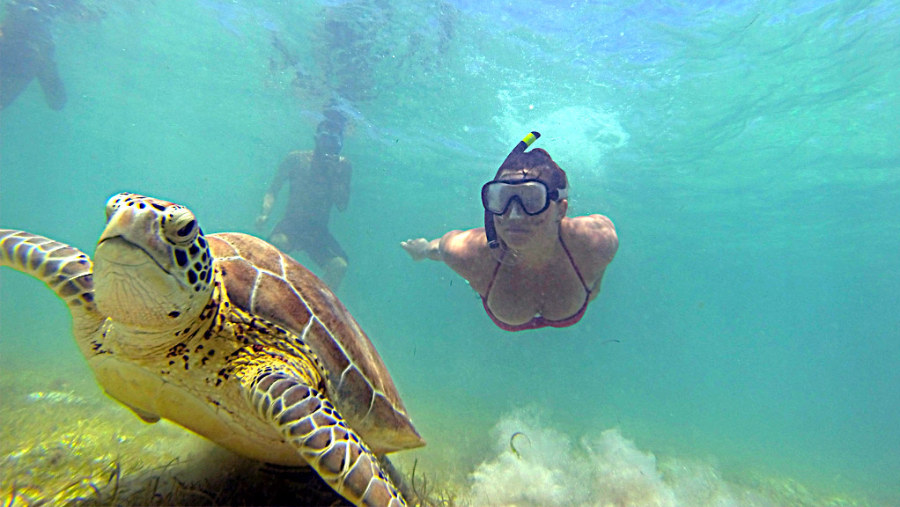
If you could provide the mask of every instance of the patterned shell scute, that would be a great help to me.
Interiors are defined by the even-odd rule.
[[[388,452],[425,445],[412,425],[402,401],[384,364],[371,342],[345,307],[324,284],[307,269],[266,242],[252,236],[236,233],[220,233],[207,236],[218,267],[222,272],[226,290],[232,304],[302,335],[307,326],[306,341],[321,361],[330,396],[350,423],[377,452]]]

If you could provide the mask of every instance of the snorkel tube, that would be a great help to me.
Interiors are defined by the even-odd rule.
[[[498,248],[500,244],[497,236],[493,218],[494,214],[485,209],[484,218],[484,224],[486,238],[489,246],[492,249]],[[525,152],[525,150],[539,138],[541,134],[536,131],[532,131],[523,138],[512,150],[505,159],[501,167],[513,157]]]

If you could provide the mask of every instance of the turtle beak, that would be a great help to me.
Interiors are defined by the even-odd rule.
[[[180,319],[192,305],[191,296],[193,292],[177,277],[173,276],[159,265],[150,254],[120,237],[101,239],[95,252],[93,273],[95,292],[95,301],[99,310],[113,320],[128,326],[146,330],[167,329],[180,324]]]

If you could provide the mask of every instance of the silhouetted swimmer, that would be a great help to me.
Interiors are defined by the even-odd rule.
[[[336,207],[340,211],[346,210],[348,204],[352,169],[351,162],[341,155],[344,128],[347,120],[336,107],[330,106],[323,111],[324,118],[317,126],[314,151],[293,151],[284,159],[263,199],[262,210],[256,221],[258,227],[262,227],[269,219],[278,195],[285,182],[289,185],[288,199],[282,220],[276,224],[268,240],[284,252],[305,251],[314,262],[323,269],[322,279],[334,290],[338,289],[348,267],[347,255],[329,230],[328,225],[331,207]]]
[[[54,110],[60,110],[65,106],[67,99],[65,88],[60,76],[54,56],[55,47],[50,29],[52,19],[65,10],[77,6],[77,0],[59,0],[55,2],[44,0],[15,0],[7,5],[6,14],[0,27],[0,109],[7,108],[33,80],[37,79],[43,91],[47,105]]]

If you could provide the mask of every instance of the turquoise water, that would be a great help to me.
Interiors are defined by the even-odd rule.
[[[500,453],[513,428],[528,427],[535,462],[570,479],[572,467],[614,473],[616,461],[591,454],[603,438],[637,447],[626,454],[704,463],[716,470],[716,480],[752,486],[752,477],[782,477],[821,493],[878,505],[900,505],[900,94],[900,2],[542,2],[522,3],[440,2],[238,2],[184,1],[85,3],[93,16],[66,16],[55,21],[56,56],[70,99],[63,112],[50,111],[34,83],[0,117],[0,225],[44,234],[91,252],[103,225],[105,199],[119,191],[134,191],[186,204],[198,215],[204,230],[254,232],[254,218],[276,166],[290,149],[309,149],[322,103],[338,85],[353,117],[343,150],[355,166],[349,209],[332,215],[332,230],[350,256],[350,269],[338,294],[375,342],[429,445],[419,456],[422,466],[451,464],[474,500],[508,498],[501,485],[522,491]],[[621,248],[584,320],[570,328],[507,334],[491,325],[475,293],[443,264],[410,262],[398,242],[481,224],[478,190],[513,145],[530,129],[544,134],[535,146],[547,149],[568,173],[571,183],[570,214],[603,213],[617,225]],[[37,354],[79,362],[64,306],[39,283],[5,269],[0,272],[0,351],[4,377]],[[356,37],[350,50],[323,34],[325,16],[344,22]],[[552,483],[591,504],[600,491],[561,479]],[[678,505],[701,504],[682,483],[672,491]],[[353,81],[336,82],[329,70],[356,64]],[[278,39],[298,63],[292,67],[272,43]]]

